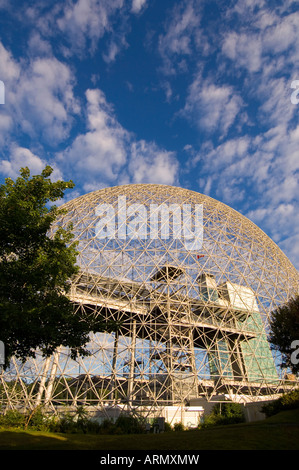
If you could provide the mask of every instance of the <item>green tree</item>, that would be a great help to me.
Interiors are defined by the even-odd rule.
[[[84,354],[89,333],[93,327],[86,318],[79,318],[73,312],[73,306],[67,295],[69,288],[69,279],[77,272],[76,259],[76,244],[72,242],[71,226],[66,230],[59,228],[53,236],[49,236],[51,225],[62,210],[52,204],[63,197],[66,189],[75,187],[72,181],[62,181],[52,182],[50,178],[53,170],[47,165],[40,175],[30,176],[29,168],[21,168],[19,177],[14,181],[10,178],[5,179],[5,184],[0,186],[0,340],[4,342],[6,363],[12,355],[25,360],[30,356],[34,357],[36,348],[40,348],[44,355],[50,355],[59,345],[70,346],[73,356],[78,353]]]
[[[273,348],[279,351],[282,355],[282,366],[289,367],[294,374],[299,373],[299,296],[295,296],[288,301],[287,303],[276,308],[271,314],[269,339]]]

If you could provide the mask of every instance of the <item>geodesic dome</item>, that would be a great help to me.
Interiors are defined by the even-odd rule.
[[[163,407],[194,403],[201,398],[208,400],[217,395],[245,398],[250,401],[281,392],[292,385],[284,381],[279,369],[279,359],[274,356],[267,339],[271,311],[298,293],[298,272],[272,240],[248,219],[226,205],[209,197],[183,188],[160,185],[138,184],[101,189],[72,200],[63,206],[66,212],[53,227],[73,225],[74,240],[78,242],[78,257],[79,273],[71,282],[70,297],[74,305],[74,314],[86,313],[99,316],[105,320],[118,322],[120,328],[114,333],[101,332],[91,335],[88,347],[90,356],[73,360],[66,348],[59,348],[53,356],[45,359],[40,356],[21,364],[14,360],[9,370],[2,374],[2,396],[11,407],[21,404],[32,407],[43,403],[54,409],[67,405],[71,407],[81,404],[103,410],[119,408],[153,411]]]

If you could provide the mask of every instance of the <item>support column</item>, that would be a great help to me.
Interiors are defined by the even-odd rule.
[[[43,392],[46,390],[45,385],[50,365],[51,360],[51,356],[48,356],[45,361],[42,375],[38,392],[35,403],[37,407],[38,406],[41,404],[41,403]]]
[[[48,384],[47,388],[45,392],[45,404],[47,404],[51,401],[52,397],[52,394],[53,386],[56,375],[58,365],[60,350],[60,348],[58,348],[56,352],[54,354],[53,359],[52,368]]]
[[[119,334],[118,329],[115,333],[114,346],[113,350],[112,369],[112,378],[111,383],[113,388],[111,390],[111,395],[110,393],[111,399],[115,401],[117,399],[116,392],[116,375],[117,371],[116,368],[117,356],[118,348]]]
[[[134,370],[135,372],[135,358],[136,338],[136,320],[133,321],[132,330],[131,347],[130,368],[128,381],[128,385],[127,398],[129,403],[132,404],[133,398],[132,396],[133,392]]]
[[[167,278],[166,296],[167,296],[166,300],[167,316],[167,337],[166,341],[167,367],[167,373],[168,377],[167,384],[167,399],[172,406],[173,402],[174,396],[173,384],[174,380],[173,371],[173,342],[172,338],[173,334],[172,327],[171,308],[170,301],[170,286],[169,282],[171,281]]]

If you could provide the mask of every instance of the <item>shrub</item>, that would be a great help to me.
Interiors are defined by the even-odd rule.
[[[224,425],[241,423],[245,421],[245,418],[242,405],[237,403],[229,402],[225,402],[223,403],[219,403],[214,406],[210,415],[204,417],[204,421],[201,427],[208,427],[218,425]]]
[[[139,419],[135,417],[131,416],[119,416],[117,420],[116,421],[115,426],[120,429],[123,434],[137,434],[145,432],[145,426],[143,422]]]
[[[172,430],[171,424],[169,422],[165,421],[164,428],[164,432],[171,432]]]
[[[278,399],[264,405],[261,409],[262,412],[265,413],[266,417],[269,417],[274,415],[282,411],[287,410],[299,408],[299,389],[288,393],[284,394],[279,398]]]
[[[49,431],[53,418],[49,418],[46,414],[44,414],[42,409],[39,407],[24,413],[17,410],[7,410],[4,414],[0,415],[0,426],[2,427],[15,428],[26,429],[28,428],[33,430],[44,431]]]
[[[284,409],[295,409],[299,407],[299,389],[283,395],[281,398],[281,402]]]
[[[3,414],[0,415],[0,427],[19,428],[24,428],[26,423],[26,418],[25,414],[20,412],[16,410],[9,410]]]
[[[102,434],[113,434],[120,433],[120,429],[118,432],[116,429],[116,427],[112,420],[106,419],[105,419],[102,424],[99,425],[99,432]]]
[[[78,432],[78,428],[77,424],[74,419],[74,416],[68,413],[67,413],[59,417],[51,431],[65,433],[74,433]]]
[[[42,431],[49,431],[51,426],[51,424],[54,419],[53,417],[50,417],[45,414],[41,407],[38,407],[25,414],[25,428],[29,428],[33,430]]]
[[[174,431],[183,431],[185,430],[184,425],[180,422],[176,422],[173,427]]]
[[[90,418],[83,408],[78,408],[75,413],[65,413],[59,416],[49,416],[43,412],[42,408],[37,408],[26,413],[22,413],[18,411],[12,410],[8,411],[4,414],[0,415],[0,427],[28,429],[61,433],[81,433],[104,434],[138,434],[146,432],[145,422],[136,417],[120,415],[115,422],[107,419],[101,424]]]

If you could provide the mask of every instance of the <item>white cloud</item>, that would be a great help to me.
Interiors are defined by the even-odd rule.
[[[4,111],[4,112],[1,112],[0,117],[0,143],[2,146],[2,148],[4,148],[7,142],[7,137],[10,133],[10,132],[13,127],[13,120],[11,116]]]
[[[99,2],[92,0],[79,0],[75,3],[70,3],[65,6],[63,17],[57,20],[57,24],[60,30],[68,36],[74,46],[80,46],[80,48],[85,47],[86,41],[86,37],[89,37],[93,39],[97,39],[102,36],[108,27],[109,23],[108,20],[108,16],[105,9]]]
[[[10,159],[6,160],[4,159],[0,161],[0,172],[6,176],[14,179],[19,176],[19,171],[21,167],[28,167],[30,170],[32,175],[40,174],[45,167],[48,163],[32,152],[30,149],[19,146],[15,144],[11,146],[10,153]],[[62,179],[62,175],[59,169],[53,164],[53,172],[50,179],[55,180]]]
[[[264,47],[266,52],[284,53],[287,52],[287,54],[294,52],[294,48],[298,50],[299,41],[298,37],[299,29],[299,12],[280,17],[276,17],[275,20],[271,26],[265,30],[263,39]]]
[[[32,62],[22,78],[16,91],[16,96],[23,130],[34,136],[36,127],[43,137],[50,143],[63,141],[67,137],[71,127],[71,116],[78,113],[80,108],[73,92],[73,78],[70,69],[64,64],[53,58],[42,58]]]
[[[6,84],[19,79],[21,73],[21,69],[19,64],[13,58],[11,53],[5,48],[1,42],[0,43],[0,72],[1,80]]]
[[[96,49],[99,39],[103,37],[105,33],[112,31],[112,27],[111,18],[123,8],[124,4],[124,0],[77,0],[77,2],[66,5],[63,12],[63,16],[57,19],[58,28],[66,35],[73,50],[82,52],[89,48],[92,52]]]
[[[166,33],[159,36],[159,42],[158,49],[164,63],[163,68],[164,73],[169,74],[175,73],[176,71],[185,67],[182,56],[189,56],[193,53],[193,49],[192,45],[197,42],[200,34],[199,24],[200,26],[201,16],[196,2],[191,1],[187,2],[185,1],[176,5],[171,13],[170,18],[166,26]]]
[[[9,1],[7,0],[0,0],[0,8],[7,8],[9,5]]]
[[[284,250],[286,250],[286,254],[289,256],[294,249],[289,241],[297,237],[299,225],[296,215],[297,211],[296,205],[292,204],[282,203],[277,205],[275,204],[248,211],[245,215],[269,234],[274,241]],[[299,262],[299,258],[297,258],[294,262]]]
[[[289,233],[292,235],[287,236],[284,240],[279,243],[279,246],[288,257],[289,259],[296,268],[299,269],[299,234],[294,232],[292,228]]]
[[[260,70],[262,62],[262,47],[260,37],[257,35],[253,35],[239,34],[235,32],[229,32],[225,38],[222,47],[222,52],[233,61],[236,67],[244,67],[251,72],[255,72]]]
[[[34,32],[29,45],[40,53],[48,47],[48,41],[55,38],[51,43],[53,49],[64,55],[68,59],[74,54],[81,59],[88,55],[94,56],[99,49],[104,60],[108,63],[113,62],[118,54],[124,49],[128,47],[126,37],[130,30],[130,14],[135,16],[145,10],[147,0],[71,0],[67,2],[57,2],[49,7],[45,7],[46,2],[39,2],[33,6],[25,7],[23,11],[24,16],[30,23]]]
[[[178,171],[178,162],[173,152],[171,152],[159,149],[154,143],[146,143],[144,140],[139,142],[133,142],[131,149],[131,154],[129,166],[129,171],[133,183],[146,183],[167,184],[171,185],[177,183]]]
[[[39,32],[35,31],[34,31],[29,39],[28,44],[28,52],[29,52],[31,56],[52,56],[52,47],[50,42],[42,38]]]
[[[204,147],[200,153],[201,158],[196,157],[201,163],[200,175],[202,188],[204,187],[206,179],[209,178],[209,189],[214,191],[220,199],[227,203],[235,203],[243,195],[244,206],[260,204],[264,206],[270,207],[285,203],[295,203],[298,199],[298,171],[299,167],[298,154],[298,146],[299,134],[296,129],[290,132],[283,126],[278,126],[256,137],[245,136],[229,140],[207,150]],[[245,187],[247,192],[242,192]]]
[[[73,92],[74,82],[73,76],[69,67],[53,57],[39,57],[28,62],[24,60],[16,61],[0,42],[0,75],[4,80],[6,95],[4,113],[10,116],[10,128],[7,120],[5,124],[7,130],[20,129],[27,134],[51,144],[59,143],[67,137],[71,127],[73,115],[77,114],[80,108]]]
[[[98,89],[86,91],[87,107],[87,128],[86,132],[78,135],[70,146],[64,151],[58,154],[56,161],[65,171],[74,173],[83,180],[85,190],[95,189],[108,184],[146,183],[174,184],[177,180],[179,166],[175,154],[161,149],[156,144],[136,140],[134,136],[120,125],[114,114],[113,109],[107,101],[103,92]]]
[[[201,76],[197,76],[190,87],[185,106],[181,114],[186,117],[200,128],[212,133],[216,131],[222,136],[226,134],[235,121],[243,106],[243,100],[235,91],[231,86],[225,85],[217,85],[207,80],[203,81]]]
[[[263,7],[262,2],[255,13],[249,8],[236,9],[240,14],[240,18],[244,19],[244,23],[250,22],[255,24],[255,31],[240,28],[240,32],[236,31],[229,31],[225,33],[222,45],[222,53],[231,60],[235,68],[244,68],[251,73],[261,72],[264,75],[270,71],[274,72],[295,64],[299,62],[299,12],[281,15],[279,11],[276,13],[275,8],[272,10]]]
[[[216,149],[212,148],[210,152],[206,154],[204,160],[206,168],[216,168],[223,171],[223,168],[229,166],[237,161],[241,161],[242,158],[246,157],[250,144],[250,140],[247,135],[243,137],[235,138],[226,141],[215,148]]]
[[[107,48],[107,52],[102,54],[103,58],[106,63],[110,63],[115,61],[117,56],[125,49],[128,47],[127,41],[126,40],[125,33],[117,35],[118,34],[113,34],[109,44]]]
[[[117,121],[113,114],[113,110],[108,104],[102,91],[97,89],[93,90],[87,90],[86,94],[87,104],[87,132],[77,136],[71,146],[58,157],[79,173],[84,180],[84,175],[88,177],[97,175],[112,181],[116,179],[120,170],[126,162],[127,155],[126,150],[126,146],[129,139],[129,134]]]
[[[232,12],[236,12],[240,15],[247,15],[252,12],[257,9],[255,8],[260,8],[264,6],[265,4],[265,0],[238,0],[232,10]]]
[[[292,120],[296,112],[296,107],[291,102],[291,95],[292,91],[290,87],[291,85],[286,78],[266,77],[261,77],[261,78],[256,87],[256,96],[260,99],[259,114],[259,118],[269,126],[270,125],[274,126],[283,125],[287,126]]]
[[[133,0],[132,3],[132,12],[135,13],[139,13],[145,5],[147,0]]]

